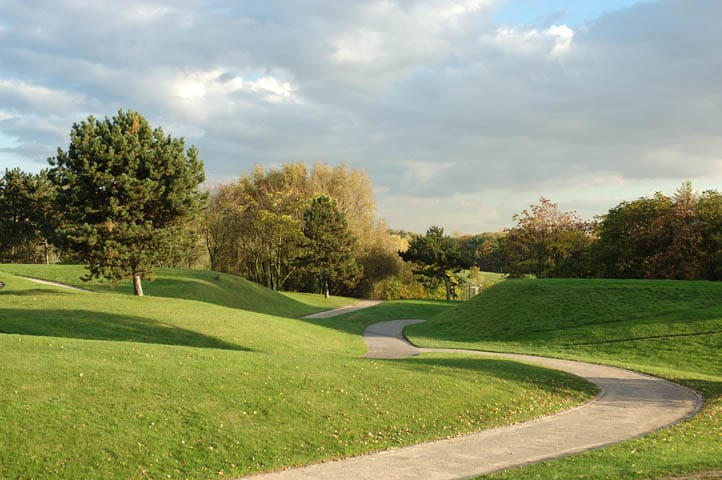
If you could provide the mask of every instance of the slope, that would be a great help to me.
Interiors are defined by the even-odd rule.
[[[296,295],[291,297],[233,275],[204,270],[172,269],[164,268],[159,270],[154,281],[144,282],[145,295],[152,296],[196,300],[228,307],[281,316],[298,317],[324,310],[336,308],[353,303],[354,299],[339,297],[324,299],[322,295],[314,296]],[[132,295],[133,289],[130,281],[124,281],[114,288],[107,283],[98,280],[84,281],[80,279],[87,272],[82,265],[64,265],[0,264],[0,270],[8,273],[58,282],[81,287],[97,292],[114,293]]]
[[[466,348],[538,354],[615,365],[665,377],[699,391],[707,402],[701,413],[690,421],[670,429],[622,445],[508,473],[504,478],[528,478],[538,475],[542,478],[647,478],[666,475],[717,469],[722,467],[722,298],[722,284],[707,282],[588,280],[515,280],[501,283],[474,299],[426,323],[410,327],[406,332],[411,341],[421,346]]]
[[[593,391],[586,382],[561,373],[498,359],[469,359],[455,355],[439,355],[431,358],[385,361],[364,359],[365,348],[357,329],[335,329],[320,321],[306,321],[221,306],[201,301],[158,297],[137,298],[120,293],[86,293],[37,284],[0,271],[0,366],[0,478],[233,478],[250,473],[386,449],[520,421],[565,408],[585,400]]]

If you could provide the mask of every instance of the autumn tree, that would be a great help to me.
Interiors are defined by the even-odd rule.
[[[185,223],[199,215],[206,198],[199,190],[204,178],[204,169],[195,147],[185,148],[184,140],[166,135],[160,127],[153,129],[144,117],[135,112],[120,110],[116,116],[99,120],[91,116],[86,120],[72,126],[68,151],[58,148],[57,155],[49,160],[52,167],[50,175],[57,188],[56,207],[61,222],[56,231],[56,241],[77,253],[87,264],[89,272],[86,278],[105,278],[114,284],[125,278],[132,278],[136,296],[143,296],[142,279],[152,277],[156,267],[170,258],[185,232]]]
[[[444,228],[437,226],[431,226],[424,235],[415,235],[410,239],[408,250],[398,253],[403,260],[415,264],[414,273],[444,282],[447,302],[452,298],[452,276],[463,266],[462,258],[458,243],[454,238],[444,235]]]
[[[503,241],[503,249],[507,259],[509,274],[533,274],[539,277],[570,276],[587,276],[589,268],[587,258],[592,238],[593,225],[580,219],[574,212],[561,212],[555,204],[541,196],[539,204],[533,205],[513,217],[517,224],[506,231],[506,235]]]
[[[322,195],[313,199],[309,207],[304,211],[303,220],[303,233],[306,238],[306,254],[300,259],[304,270],[310,273],[317,279],[322,292],[326,298],[331,294],[336,294],[345,289],[351,289],[355,286],[362,274],[362,270],[355,257],[355,240],[348,227],[344,214],[340,212],[334,200],[328,196]]]
[[[702,195],[698,198],[696,207],[698,219],[700,223],[701,239],[700,251],[705,253],[701,254],[703,263],[702,274],[703,279],[722,281],[722,194],[714,190],[709,190],[702,193]]]
[[[624,278],[705,279],[718,280],[722,277],[722,195],[715,191],[696,193],[689,182],[684,182],[671,198],[659,192],[650,197],[642,197],[636,200],[623,202],[611,209],[602,218],[598,228],[598,240],[594,248],[595,263],[600,276]]]
[[[239,275],[273,289],[284,289],[297,271],[296,260],[301,253],[302,233],[301,228],[303,212],[309,200],[308,175],[304,164],[286,164],[278,169],[265,169],[256,166],[251,173],[242,176],[237,182],[217,187],[212,193],[205,226],[206,240],[213,269]]]
[[[240,219],[242,215],[242,205],[238,202],[232,185],[224,185],[212,190],[203,220],[203,231],[206,248],[208,252],[211,270],[230,273],[237,273],[240,232],[241,232]]]
[[[482,271],[495,272],[501,273],[502,269],[501,244],[501,239],[504,234],[493,232],[481,233],[483,234],[457,236],[457,239],[464,264],[476,266]]]
[[[292,163],[269,169],[255,167],[251,173],[242,176],[237,182],[217,187],[212,194],[205,225],[206,241],[213,269],[234,273],[274,289],[310,290],[315,286],[308,283],[308,276],[298,269],[298,259],[305,253],[301,245],[303,213],[316,196],[325,195],[333,199],[346,220],[351,234],[356,238],[354,256],[363,267],[364,275],[354,294],[369,295],[374,284],[398,272],[400,262],[396,254],[397,249],[383,222],[375,220],[375,204],[372,185],[366,173],[360,170],[350,170],[344,165],[333,167],[318,163],[309,170],[304,163]]]

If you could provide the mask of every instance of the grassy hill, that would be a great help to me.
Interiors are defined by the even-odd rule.
[[[709,282],[609,280],[510,280],[497,285],[475,298],[422,324],[411,326],[406,333],[413,342],[424,346],[464,348],[531,353],[617,365],[665,377],[693,388],[703,395],[706,403],[701,413],[689,422],[639,439],[597,451],[495,475],[500,478],[659,478],[672,474],[722,469],[722,284]]]
[[[36,267],[2,265],[0,273],[0,369],[0,478],[235,478],[245,474],[399,446],[514,422],[574,405],[594,394],[590,385],[568,375],[503,360],[466,358],[458,355],[438,355],[392,361],[366,360],[359,322],[290,319],[318,306],[304,304],[303,296],[291,298],[228,277],[207,272],[164,271],[146,289],[152,295],[140,298],[91,283],[94,294],[35,284],[8,271],[74,283],[80,269]]]
[[[158,271],[154,281],[144,281],[144,290],[146,295],[150,296],[176,298],[202,301],[208,303],[273,315],[296,317],[353,304],[355,299],[340,297],[324,298],[320,295],[301,294],[289,295],[272,291],[260,285],[232,275],[204,270],[170,269],[165,268]],[[80,279],[88,271],[81,265],[68,265],[0,264],[0,270],[12,274],[49,280],[80,287],[96,292],[133,295],[132,283],[128,280],[113,288],[107,283],[95,279],[87,282]]]

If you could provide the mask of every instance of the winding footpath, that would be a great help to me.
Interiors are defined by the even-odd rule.
[[[370,300],[363,300],[351,305],[331,310],[324,311],[302,317],[306,319],[326,319],[359,310],[371,307],[380,304],[382,301]]]
[[[494,353],[464,350],[419,348],[409,343],[403,335],[404,327],[424,320],[396,320],[370,325],[363,334],[369,349],[366,358],[393,359],[434,352],[455,353],[510,359],[564,371],[584,378],[600,387],[600,392],[593,400],[575,408],[522,423],[443,440],[299,468],[253,476],[257,480],[328,480],[341,478],[345,480],[459,479],[470,478],[503,469],[524,465],[621,442],[679,422],[695,414],[701,406],[702,400],[695,392],[666,380],[618,368],[572,361],[526,355]]]
[[[64,283],[51,281],[32,277],[22,276],[21,277],[32,282],[39,284],[58,287],[91,293],[95,293],[87,289]]]

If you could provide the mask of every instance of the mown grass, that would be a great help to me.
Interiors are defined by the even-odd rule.
[[[338,323],[293,319],[198,301],[152,296],[139,299],[123,293],[86,293],[39,285],[7,273],[0,274],[0,354],[0,478],[232,478],[251,473],[385,449],[519,421],[580,403],[593,392],[588,384],[568,375],[510,361],[438,355],[391,361],[362,359],[365,348],[359,336],[365,321]],[[425,306],[414,306],[421,315]]]
[[[274,292],[264,287],[236,276],[204,270],[184,270],[161,268],[153,281],[143,281],[144,294],[151,296],[196,300],[229,307],[276,315],[296,317],[344,306],[354,303],[356,299],[341,297],[331,297],[326,299],[321,295],[299,294],[289,294]],[[106,282],[95,279],[88,281],[80,280],[88,271],[82,266],[74,265],[1,264],[0,270],[11,274],[44,279],[80,287],[99,293],[112,293],[133,295],[132,281],[126,280],[113,288]]]
[[[493,475],[494,478],[654,478],[722,468],[722,283],[703,282],[585,280],[512,280],[497,285],[477,298],[423,324],[410,326],[406,334],[419,345],[522,352],[597,362],[620,366],[668,378],[694,389],[702,394],[706,403],[701,412],[689,421],[641,438],[603,449]]]

